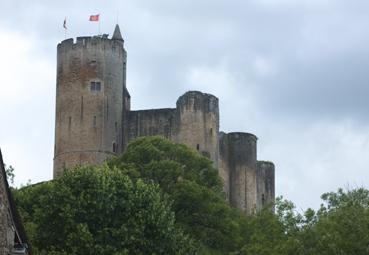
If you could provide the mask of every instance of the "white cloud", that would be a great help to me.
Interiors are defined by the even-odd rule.
[[[55,95],[55,63],[50,63],[51,59],[46,59],[38,54],[37,41],[30,38],[26,38],[20,34],[6,30],[0,27],[0,54],[2,57],[0,64],[0,69],[5,70],[2,74],[2,80],[0,88],[0,118],[2,121],[0,128],[0,145],[3,152],[4,161],[15,168],[16,179],[16,183],[26,183],[28,179],[35,181],[45,180],[50,178],[53,147],[52,143],[53,139],[53,132],[54,124],[53,120]]]
[[[262,139],[259,140],[259,158],[273,160],[276,165],[276,191],[278,195],[283,195],[296,203],[298,207],[306,209],[308,207],[318,208],[320,202],[319,197],[323,192],[335,191],[340,187],[344,188],[349,186],[353,188],[360,186],[369,187],[369,170],[368,172],[369,160],[367,153],[369,150],[369,126],[359,128],[355,123],[349,120],[333,121],[327,120],[323,120],[315,123],[306,123],[288,122],[284,123],[290,126],[288,131],[282,123],[271,123],[269,128],[274,131],[270,132],[261,130],[261,135]]]

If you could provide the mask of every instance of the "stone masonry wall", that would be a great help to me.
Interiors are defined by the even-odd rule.
[[[138,137],[143,136],[150,136],[159,135],[169,139],[173,140],[176,135],[176,129],[175,125],[176,115],[176,109],[168,108],[164,109],[158,109],[148,110],[132,111],[128,112],[128,140],[130,141]]]
[[[69,168],[81,164],[101,164],[109,155],[121,152],[123,148],[122,122],[123,100],[126,53],[121,42],[99,37],[78,37],[75,44],[72,39],[65,40],[58,45],[57,66],[56,111],[54,177],[61,173],[65,167]],[[91,83],[97,81],[100,85],[99,90],[94,90]]]
[[[208,157],[214,162],[214,166],[218,168],[219,144],[219,113],[218,98],[212,95],[196,91],[189,91],[180,97],[177,101],[177,110],[178,132],[176,142],[183,143],[196,150]]]
[[[229,201],[230,199],[230,173],[229,156],[229,152],[228,137],[226,133],[222,132],[220,132],[219,137],[219,161],[218,166],[219,164],[219,174],[223,182],[223,189],[226,195],[227,200]]]
[[[258,193],[257,200],[258,210],[259,210],[264,206],[270,203],[274,202],[275,196],[275,167],[273,163],[268,161],[258,161],[257,164],[257,195]]]
[[[128,142],[140,136],[148,136],[159,135],[169,139],[175,142],[183,143],[196,150],[213,160],[215,166],[218,166],[219,144],[219,116],[218,99],[211,95],[196,91],[191,91],[186,93],[177,100],[177,108],[172,108],[132,111],[128,112],[127,126]]]
[[[7,183],[5,173],[4,166],[1,159],[0,160],[0,198],[0,255],[6,255],[10,254],[10,252],[14,244],[14,227],[12,223],[10,204],[10,201],[8,200],[7,187]],[[1,158],[1,153],[0,156]]]
[[[223,133],[221,136],[220,160],[221,164],[220,175],[224,177],[225,187],[229,186],[229,200],[231,205],[249,214],[253,213],[257,207],[257,198],[256,175],[257,166],[256,165],[256,143],[257,139],[254,134],[236,132],[227,134]]]

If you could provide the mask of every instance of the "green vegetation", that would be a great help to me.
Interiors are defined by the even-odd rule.
[[[129,145],[125,153],[99,167],[83,167],[68,171],[60,178],[54,181],[29,186],[15,191],[15,197],[35,254],[118,254],[185,254],[292,255],[369,254],[369,190],[360,189],[323,194],[323,204],[317,212],[310,209],[303,213],[298,213],[291,202],[278,198],[275,205],[270,206],[252,216],[245,216],[236,209],[230,207],[225,200],[220,179],[210,160],[183,146],[158,137],[139,138]],[[271,207],[275,206],[275,214]]]
[[[4,164],[6,176],[8,181],[9,185],[13,185],[14,183],[14,179],[15,175],[14,173],[14,169],[11,165],[8,167],[5,165]]]

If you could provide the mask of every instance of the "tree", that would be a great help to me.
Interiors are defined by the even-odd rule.
[[[147,137],[138,139],[130,144],[124,154],[110,160],[104,166],[98,167],[84,167],[67,171],[60,179],[26,187],[15,191],[16,201],[34,248],[36,254],[64,255],[69,254],[173,254],[306,255],[369,254],[369,191],[363,188],[359,189],[326,193],[322,195],[323,204],[317,212],[311,209],[299,213],[293,203],[282,198],[276,198],[275,212],[269,208],[265,208],[256,214],[247,216],[238,210],[229,206],[225,199],[219,177],[210,160],[183,145],[176,144],[159,137]]]
[[[224,194],[222,190],[222,184],[217,170],[213,167],[213,163],[207,158],[202,156],[197,152],[181,144],[176,144],[166,139],[159,137],[145,137],[140,138],[129,144],[124,154],[108,162],[109,167],[116,167],[129,176],[134,180],[141,179],[148,183],[157,182],[161,188],[170,198],[173,202],[173,209],[175,213],[176,221],[177,225],[193,238],[199,241],[201,246],[204,248],[203,252],[212,252],[212,254],[222,254],[239,249],[244,238],[241,232],[241,226],[246,219],[236,208],[231,208],[225,200]]]
[[[14,177],[15,179],[14,169],[10,164],[8,168],[6,165],[4,165],[5,169],[6,176],[8,181],[11,185],[14,184]]]
[[[275,204],[276,212],[275,214],[271,208],[274,204],[264,208],[255,215],[250,217],[249,218],[249,223],[247,227],[251,237],[246,241],[244,246],[241,251],[241,254],[246,255],[291,255],[300,254],[297,252],[299,249],[298,242],[296,238],[298,236],[300,229],[299,227],[302,221],[302,216],[296,212],[295,207],[293,203],[280,197],[278,197]]]
[[[217,170],[213,166],[212,161],[204,156],[182,144],[178,144],[158,136],[151,137],[142,137],[135,140],[129,144],[124,154],[109,161],[107,165],[116,167],[122,170],[132,178],[142,178],[147,181],[153,181],[159,184],[162,189],[167,192],[171,192],[172,187],[181,180],[190,180],[202,186],[208,187],[218,194],[222,196],[222,183]]]
[[[171,205],[166,196],[162,194],[160,190],[156,184],[148,184],[138,180],[134,183],[120,171],[114,168],[110,168],[105,165],[101,167],[84,167],[68,171],[60,178],[54,181],[24,188],[16,192],[16,199],[21,208],[21,212],[26,223],[27,230],[31,229],[31,239],[33,245],[40,254],[162,254],[196,254],[196,250],[190,238],[177,229],[174,223],[174,213],[169,209]]]
[[[262,255],[266,254],[285,255],[289,254],[308,255],[335,255],[339,254],[352,255],[360,255],[369,254],[369,190],[361,188],[344,192],[341,188],[336,192],[330,192],[322,195],[323,203],[317,213],[311,209],[307,209],[303,214],[297,213],[294,206],[291,202],[278,199],[276,205],[277,211],[276,215],[264,210],[250,220],[249,230],[251,231],[251,238],[247,241],[240,254],[253,254]]]
[[[338,192],[331,192],[323,194],[322,198],[324,202],[317,214],[318,219],[314,227],[314,231],[318,237],[316,248],[319,253],[323,255],[338,254],[356,255],[369,254],[369,190],[362,188],[346,191],[339,189]]]

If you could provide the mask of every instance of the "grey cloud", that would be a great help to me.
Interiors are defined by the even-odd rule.
[[[345,1],[315,0],[303,1],[281,0],[227,1],[223,0],[183,1],[160,0],[156,1],[58,1],[52,2],[44,0],[34,1],[2,1],[2,17],[0,25],[33,42],[31,55],[21,61],[32,63],[33,59],[45,59],[49,65],[54,66],[56,61],[56,44],[65,38],[61,23],[67,15],[68,37],[97,34],[97,26],[87,21],[89,14],[101,13],[101,31],[111,34],[115,25],[117,10],[128,54],[128,86],[135,109],[165,107],[173,107],[178,96],[188,89],[205,90],[219,97],[221,109],[221,128],[227,131],[245,131],[255,133],[259,138],[259,157],[277,162],[277,192],[300,202],[303,207],[317,204],[319,194],[345,184],[347,160],[360,160],[350,153],[345,154],[346,147],[360,155],[369,148],[366,143],[354,142],[358,139],[367,139],[368,113],[368,77],[369,5],[367,1]],[[30,114],[37,111],[39,120],[33,126],[36,139],[28,139],[26,146],[17,137],[23,130],[0,130],[0,145],[6,144],[9,151],[16,151],[8,144],[23,146],[29,155],[25,160],[12,156],[8,161],[19,162],[20,174],[35,181],[50,178],[52,162],[51,154],[53,141],[52,132],[54,122],[51,103],[55,98],[55,83],[50,79],[42,95],[48,97],[48,101],[37,98],[28,98]],[[361,179],[368,161],[363,156],[348,180],[353,181]],[[44,80],[44,71],[22,70],[23,75],[31,77],[30,86]],[[337,150],[331,150],[327,157],[319,157],[327,143],[336,144]],[[314,197],[304,197],[304,190],[309,189],[309,181],[316,183]],[[331,131],[344,127],[347,120],[358,124],[330,136]],[[15,115],[23,110],[24,105],[14,104],[12,110]],[[338,143],[343,135],[352,138],[352,142]],[[43,156],[31,149],[42,144]],[[11,118],[15,125],[22,126],[21,119]],[[329,138],[327,142],[315,137],[320,134]],[[9,114],[0,111],[1,118],[9,118]],[[317,180],[317,174],[329,184]],[[39,169],[38,165],[40,161],[46,162]],[[306,148],[307,141],[312,144]],[[333,172],[339,173],[331,178]],[[43,142],[35,142],[38,138]]]

